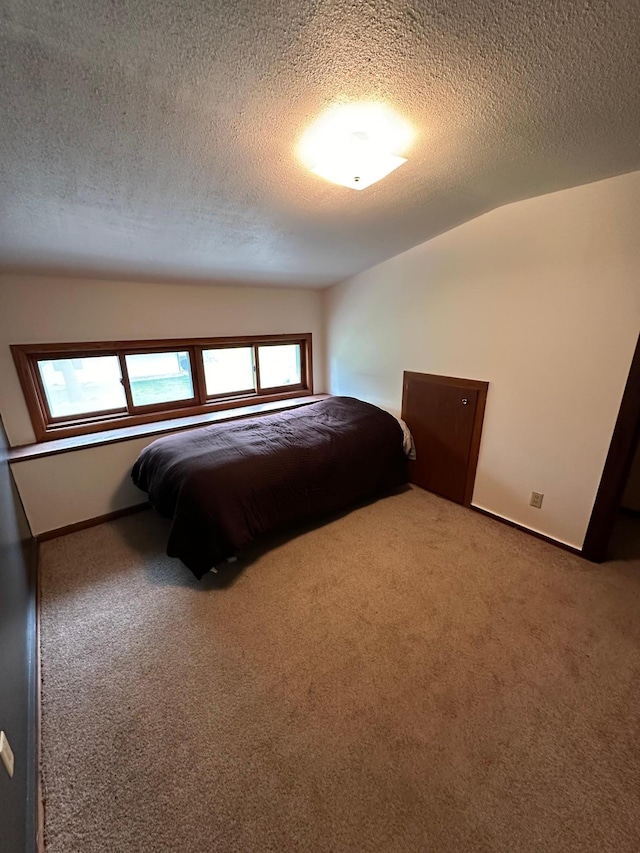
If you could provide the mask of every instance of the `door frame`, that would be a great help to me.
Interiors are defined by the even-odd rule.
[[[609,449],[582,549],[582,556],[593,562],[602,562],[606,560],[609,544],[634,454],[640,438],[640,335],[636,346]]]
[[[485,381],[475,380],[409,371],[403,371],[402,419],[406,421],[405,412],[405,400],[409,385],[423,384],[440,384],[457,387],[461,389],[472,389],[478,392],[477,403],[474,418],[474,422],[466,473],[464,494],[462,505],[470,508],[475,483],[485,409],[489,383]]]

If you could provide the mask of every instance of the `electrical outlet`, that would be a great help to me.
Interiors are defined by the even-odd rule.
[[[535,508],[541,508],[544,495],[542,493],[532,492],[531,494],[530,505]]]
[[[13,777],[14,773],[14,755],[4,731],[0,731],[0,756],[10,777]]]

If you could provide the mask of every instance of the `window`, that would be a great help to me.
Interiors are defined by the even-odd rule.
[[[168,341],[34,345],[15,345],[11,347],[37,439],[57,438],[220,409],[312,393],[311,364],[311,334],[243,338],[203,339]]]
[[[40,376],[52,420],[67,419],[73,416],[104,412],[121,412],[126,410],[126,397],[124,391],[119,361],[117,356],[97,356],[99,357],[67,358],[41,360],[37,362]]]
[[[250,347],[206,349],[203,352],[206,394],[208,398],[223,395],[249,393],[253,391],[255,379],[254,349]]]
[[[294,344],[275,344],[257,347],[260,363],[260,371],[261,387],[266,388],[274,388],[299,385],[301,381],[301,360],[300,347]]]
[[[194,399],[194,391],[190,355],[188,351],[177,352],[161,352],[130,354],[125,355],[125,359],[133,406],[138,407]]]

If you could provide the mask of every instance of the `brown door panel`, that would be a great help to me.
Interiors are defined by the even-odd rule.
[[[413,483],[458,503],[469,503],[471,494],[479,444],[479,431],[483,417],[487,383],[410,373],[406,373],[403,398],[403,417],[412,432],[416,447],[416,460],[410,464],[410,479]]]

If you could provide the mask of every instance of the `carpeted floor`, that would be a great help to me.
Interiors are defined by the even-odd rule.
[[[373,504],[289,540],[274,540],[272,550],[255,550],[236,573],[198,583],[179,563],[164,557],[165,522],[149,511],[46,543],[41,548],[42,602],[43,731],[47,853],[250,853],[261,851],[371,851],[621,853],[640,851],[640,558],[596,566],[510,528],[414,488]]]

